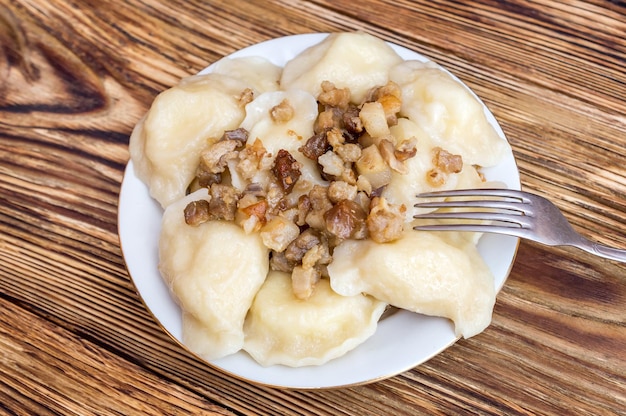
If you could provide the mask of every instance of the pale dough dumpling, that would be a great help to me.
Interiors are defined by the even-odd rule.
[[[305,90],[317,97],[321,91],[321,82],[330,81],[338,88],[349,88],[352,94],[352,101],[357,104],[362,101],[370,88],[385,85],[388,80],[389,69],[403,60],[384,40],[362,32],[352,32],[348,33],[334,33],[330,35],[321,42],[305,50],[285,65],[280,82],[282,89],[297,88]]]
[[[298,300],[293,293],[290,274],[272,271],[256,297],[245,324],[246,337],[244,348],[257,362],[264,366],[279,364],[294,367],[323,364],[348,352],[374,334],[379,319],[386,307],[385,303],[378,301],[371,297],[358,294],[346,297],[341,296],[332,291],[327,279],[323,279],[318,282],[313,295],[307,300]]]
[[[499,162],[508,146],[507,142],[501,138],[487,120],[481,104],[463,85],[452,78],[449,74],[432,62],[405,61],[391,69],[389,77],[402,88],[402,103],[401,114],[418,124],[439,146],[454,154],[461,154],[468,165],[493,166]]]
[[[313,124],[318,114],[317,102],[313,96],[303,90],[289,90],[285,91],[268,92],[260,95],[246,106],[246,117],[240,125],[249,131],[248,145],[252,145],[255,140],[259,139],[267,151],[274,156],[282,149],[287,150],[302,166],[299,182],[310,184],[299,192],[307,192],[312,185],[325,183],[320,176],[316,163],[302,154],[299,150],[313,134]],[[287,121],[275,121],[270,114],[271,110],[285,101],[294,111],[292,118]],[[260,183],[264,180],[256,178]]]
[[[346,240],[335,249],[332,262],[328,267],[332,289],[341,295],[348,296],[360,293],[365,293],[399,308],[428,315],[446,317],[454,322],[457,336],[470,337],[480,333],[490,324],[495,298],[494,278],[472,243],[464,238],[447,240],[439,234],[407,230],[401,239],[383,245],[369,240]]]
[[[404,204],[407,209],[406,214],[407,221],[412,221],[413,215],[430,211],[432,209],[417,209],[413,206],[416,201],[416,195],[424,192],[448,190],[462,188],[477,188],[483,184],[481,177],[472,165],[464,163],[461,172],[448,174],[443,184],[435,186],[428,180],[428,174],[435,166],[433,162],[433,149],[440,146],[414,122],[405,118],[400,118],[397,125],[391,127],[391,132],[398,142],[408,139],[415,139],[417,151],[415,156],[404,161],[407,168],[407,173],[400,173],[393,171],[390,182],[383,191],[382,196],[395,205]]]
[[[180,84],[165,91],[157,96],[145,117],[137,124],[131,136],[129,147],[136,175],[148,186],[151,195],[164,207],[184,196],[187,188],[195,175],[201,151],[211,142],[220,138],[225,131],[237,128],[245,116],[244,106],[238,100],[247,86],[240,81],[220,74],[208,74],[185,78]]]
[[[279,80],[282,72],[282,68],[273,64],[268,60],[262,57],[254,56],[252,57],[228,58],[222,58],[216,63],[212,69],[213,73],[226,75],[241,81],[254,91],[255,96],[267,92],[279,90]]]
[[[268,252],[257,233],[246,234],[242,228],[230,222],[210,221],[196,227],[185,224],[184,209],[189,202],[208,198],[207,188],[203,188],[168,206],[164,213],[159,244],[159,269],[164,279],[183,311],[183,343],[196,353],[209,360],[221,357],[236,352],[242,348],[244,339],[243,326],[245,317],[255,295],[265,279],[269,268]]]

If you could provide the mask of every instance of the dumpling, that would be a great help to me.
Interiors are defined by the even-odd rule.
[[[385,85],[388,81],[388,74],[391,67],[402,61],[401,57],[387,44],[383,40],[362,32],[351,32],[347,33],[334,33],[330,35],[321,42],[307,49],[288,62],[284,67],[280,82],[282,89],[296,88],[305,90],[317,97],[321,91],[321,82],[330,81],[338,88],[349,88],[352,94],[352,102],[357,103],[362,102],[368,92],[372,87]]]
[[[407,208],[406,215],[407,221],[412,221],[413,215],[429,211],[423,208],[419,211],[413,207],[416,201],[415,196],[421,192],[439,191],[462,188],[476,188],[484,184],[475,167],[464,161],[462,170],[457,173],[451,173],[447,175],[444,182],[436,185],[429,180],[429,172],[435,168],[433,161],[433,150],[440,146],[414,122],[405,118],[400,118],[397,125],[391,127],[391,132],[398,142],[412,138],[416,140],[417,154],[413,157],[408,159],[404,162],[407,169],[407,173],[392,172],[390,183],[385,188],[381,194],[390,202],[397,205],[404,204]]]
[[[481,332],[490,324],[495,298],[494,278],[472,242],[464,238],[446,238],[443,233],[432,233],[407,230],[401,238],[391,243],[381,244],[368,240],[347,240],[334,249],[333,261],[328,267],[332,290],[344,296],[365,293],[399,308],[427,315],[446,317],[454,322],[456,335],[468,338]]]
[[[194,177],[201,152],[209,143],[220,138],[226,130],[237,128],[245,116],[244,108],[239,99],[247,85],[236,79],[219,74],[195,75],[182,80],[180,84],[165,91],[157,96],[148,112],[133,130],[130,140],[129,148],[136,175],[148,186],[151,195],[164,207],[184,196],[188,186]]]
[[[375,332],[378,320],[384,311],[386,304],[371,297],[358,294],[346,297],[337,294],[331,290],[328,280],[324,278],[318,282],[312,296],[306,300],[298,300],[293,293],[290,274],[282,272],[272,271],[255,299],[245,324],[245,340],[244,349],[258,362],[264,366],[279,364],[294,367],[323,364],[334,358],[341,356],[363,342]]]
[[[300,90],[290,90],[284,91],[268,92],[260,95],[246,106],[246,117],[240,126],[248,130],[248,145],[252,145],[259,138],[266,150],[274,156],[282,149],[287,150],[295,160],[301,164],[301,176],[298,182],[309,185],[303,188],[298,187],[299,192],[307,192],[315,184],[321,184],[325,183],[321,177],[315,162],[302,154],[298,149],[314,134],[313,125],[318,113],[317,100],[307,92]],[[269,114],[273,108],[282,105],[290,106],[294,111],[291,117],[282,121],[278,115],[276,119]]]
[[[203,188],[168,206],[164,213],[159,244],[159,269],[164,279],[183,311],[183,343],[196,353],[209,360],[221,357],[236,352],[242,348],[244,339],[243,326],[245,317],[255,295],[265,279],[269,269],[269,254],[257,233],[246,234],[242,228],[231,222],[219,221],[209,221],[196,227],[185,224],[184,209],[189,202],[208,198],[208,190]]]
[[[228,58],[223,58],[218,61],[213,68],[212,72],[218,74],[222,74],[241,81],[253,90],[255,96],[266,92],[279,90],[279,80],[282,72],[282,68],[273,64],[268,60],[262,57],[256,56],[252,57]]]
[[[408,118],[419,125],[437,144],[452,153],[462,155],[465,162],[470,165],[493,166],[499,162],[508,146],[507,142],[501,138],[487,120],[481,104],[462,84],[454,80],[448,73],[432,62],[405,61],[391,69],[389,74],[390,80],[398,84],[402,90],[402,106],[400,115]]]

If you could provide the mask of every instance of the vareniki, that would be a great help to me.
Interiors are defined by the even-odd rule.
[[[158,96],[131,136],[130,149],[136,173],[164,209],[159,246],[159,270],[183,312],[183,341],[189,349],[210,361],[243,350],[262,365],[319,366],[352,350],[374,334],[383,311],[389,305],[422,314],[449,318],[458,336],[473,337],[489,325],[495,298],[493,276],[476,249],[478,234],[438,234],[412,231],[413,195],[427,191],[485,186],[482,169],[499,163],[509,146],[490,125],[478,100],[459,82],[432,62],[403,61],[390,45],[366,33],[333,33],[279,67],[261,57],[220,60],[205,73],[188,78]]]

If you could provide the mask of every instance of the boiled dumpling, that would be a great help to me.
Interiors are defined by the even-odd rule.
[[[164,279],[183,311],[183,342],[193,351],[210,360],[236,352],[242,348],[244,339],[243,326],[245,317],[255,295],[265,279],[269,268],[268,252],[257,233],[246,234],[242,228],[231,222],[219,221],[210,221],[195,227],[186,224],[184,220],[184,208],[189,202],[208,198],[207,188],[203,188],[170,205],[164,212],[159,243],[159,269]]]
[[[435,143],[453,154],[460,154],[468,165],[492,166],[498,163],[508,146],[507,142],[500,137],[488,121],[481,104],[463,85],[452,78],[448,73],[432,62],[405,61],[391,69],[389,77],[402,88],[402,103],[401,114],[416,123],[433,139]]]
[[[226,130],[237,128],[245,116],[244,108],[239,99],[247,85],[239,80],[219,74],[207,74],[186,78],[178,85],[163,92],[156,97],[149,111],[134,129],[130,139],[129,150],[136,174],[148,187],[151,195],[164,207],[184,196],[189,183],[194,178],[201,151],[210,143],[220,138]]]
[[[463,188],[476,188],[484,184],[481,177],[473,166],[467,163],[463,163],[463,169],[457,173],[449,173],[442,184],[434,185],[428,179],[429,172],[435,168],[433,160],[433,151],[438,146],[430,136],[414,122],[404,118],[400,118],[397,125],[391,127],[391,132],[398,142],[408,139],[415,139],[417,151],[416,155],[404,162],[408,171],[404,173],[392,172],[391,180],[384,190],[382,194],[389,202],[397,205],[404,204],[407,208],[406,215],[407,221],[411,221],[413,215],[429,211],[430,209],[417,209],[413,207],[416,201],[415,196],[420,193],[434,191],[439,191]]]
[[[381,244],[368,240],[347,240],[334,249],[333,261],[328,267],[332,289],[341,295],[348,296],[365,293],[399,308],[428,315],[446,317],[454,322],[456,335],[467,338],[478,334],[490,324],[495,298],[494,278],[472,242],[465,238],[447,239],[440,234],[407,230],[401,238],[391,243]]]
[[[273,64],[268,60],[262,57],[256,56],[252,57],[222,58],[216,63],[212,69],[213,73],[226,75],[241,81],[253,90],[255,96],[267,92],[279,90],[279,79],[283,68]]]
[[[306,300],[298,300],[293,293],[290,274],[272,271],[256,297],[245,324],[246,335],[244,349],[257,361],[262,365],[267,366],[278,364],[294,367],[323,364],[348,352],[374,334],[379,319],[386,307],[384,303],[358,293],[353,296],[341,296],[332,291],[327,279],[323,279],[318,282],[312,296]]]
[[[388,81],[388,74],[391,67],[403,60],[390,46],[380,39],[362,32],[352,32],[350,33],[334,33],[330,35],[321,42],[307,49],[288,62],[284,68],[280,82],[282,89],[296,88],[305,90],[317,97],[321,91],[321,82],[330,81],[338,88],[349,88],[352,94],[352,102],[361,103],[369,90],[373,87],[385,85]]]
[[[246,106],[246,117],[240,125],[249,131],[248,145],[252,146],[254,142],[258,139],[262,142],[265,149],[274,156],[282,149],[288,151],[294,159],[301,163],[301,176],[298,182],[309,185],[297,189],[301,192],[307,192],[315,184],[324,184],[315,161],[306,157],[298,150],[313,134],[313,124],[318,114],[318,109],[316,99],[307,92],[299,90],[289,90],[263,93]],[[293,111],[292,117],[281,120],[279,115],[274,117],[270,114],[276,106],[292,107]],[[264,178],[254,178],[256,182],[264,183]]]

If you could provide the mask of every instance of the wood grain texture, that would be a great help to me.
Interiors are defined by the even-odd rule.
[[[4,372],[10,372],[11,378],[3,377],[0,392],[0,410],[11,410],[17,414],[34,415],[76,413],[86,415],[97,415],[106,412],[112,414],[180,414],[229,415],[234,414],[175,384],[160,378],[123,359],[40,318],[2,299],[0,303],[3,313],[0,317],[0,343],[3,353],[0,359]],[[29,325],[15,325],[17,320]]]
[[[319,31],[363,30],[415,50],[439,62],[466,82],[494,112],[513,146],[525,188],[552,198],[581,233],[608,244],[626,247],[626,42],[626,4],[616,1],[538,1],[471,2],[362,0],[270,1],[67,1],[7,0],[0,8],[0,414],[98,414],[375,415],[456,414],[513,415],[626,414],[626,313],[626,266],[564,248],[550,248],[523,241],[512,273],[498,298],[492,325],[481,335],[458,343],[421,366],[393,378],[369,385],[326,391],[282,391],[248,384],[206,366],[168,338],[147,312],[125,270],[117,236],[117,201],[131,129],[159,92],[234,50],[278,36]]]

